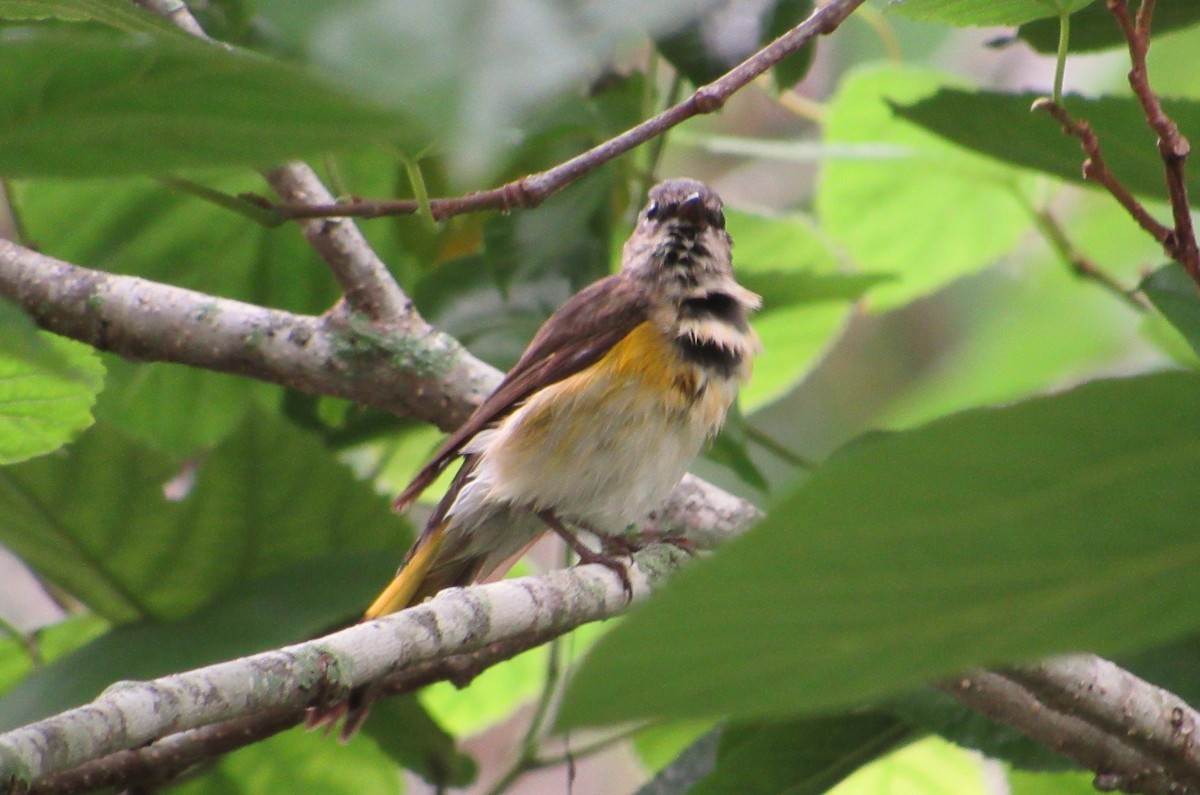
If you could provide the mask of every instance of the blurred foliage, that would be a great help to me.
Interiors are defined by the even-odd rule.
[[[1050,753],[918,685],[964,666],[1084,647],[1112,652],[1139,674],[1195,699],[1196,642],[1195,441],[1200,312],[1195,283],[1105,194],[1081,182],[1079,145],[1028,105],[1051,81],[1060,15],[1071,11],[1071,51],[1115,50],[1122,43],[1102,0],[902,0],[882,12],[872,5],[774,69],[774,86],[750,86],[726,108],[583,177],[535,209],[428,221],[408,216],[362,222],[363,232],[426,317],[497,367],[509,367],[542,321],[574,291],[617,268],[630,221],[654,178],[684,173],[712,181],[724,195],[741,280],[765,299],[753,323],[766,345],[738,410],[697,471],[770,510],[759,530],[694,568],[624,623],[588,628],[563,641],[568,722],[650,718],[629,736],[657,792],[983,793],[978,749],[1005,761],[1014,794],[1081,793],[1087,781]],[[811,0],[312,0],[210,0],[191,4],[208,32],[230,48],[194,41],[126,0],[0,0],[0,168],[18,242],[76,264],[315,316],[337,301],[336,283],[293,224],[270,229],[168,186],[168,173],[232,195],[268,191],[253,169],[305,155],[337,196],[412,197],[408,161],[433,195],[455,195],[551,168],[661,110],[675,83],[705,84],[805,17]],[[87,700],[116,679],[150,677],[310,637],[354,618],[400,560],[410,532],[386,502],[437,445],[436,431],[368,408],[178,365],[130,362],[42,333],[13,305],[0,306],[0,536],[75,614],[26,638],[11,627],[0,640],[0,720],[8,727]],[[396,792],[417,779],[458,787],[480,773],[455,742],[512,744],[550,669],[544,647],[485,672],[464,692],[445,684],[382,706],[350,745],[292,730],[195,772],[175,792]],[[1155,143],[1117,68],[1092,70],[1089,96],[1068,94],[1066,107],[1095,126],[1112,168],[1158,218],[1169,218]],[[1159,3],[1150,73],[1186,134],[1200,137],[1200,12],[1192,2]],[[947,26],[1018,25],[984,47]],[[1071,269],[1084,256],[1118,285],[1105,287]],[[608,792],[633,792],[639,779],[614,772]],[[1139,311],[1118,290],[1149,300]]]

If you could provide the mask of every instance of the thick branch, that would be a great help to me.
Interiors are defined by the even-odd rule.
[[[535,207],[559,190],[588,173],[662,134],[694,116],[718,111],[729,98],[756,78],[818,36],[831,33],[865,0],[832,0],[816,8],[810,17],[711,83],[698,88],[690,97],[619,135],[551,169],[524,177],[496,188],[456,198],[435,199],[429,204],[436,220],[489,208],[507,210],[517,207]],[[365,218],[413,214],[420,208],[413,200],[359,200],[342,203],[314,205],[284,203],[274,208],[284,217],[294,219],[317,217],[349,216]]]
[[[135,785],[140,788],[167,783],[197,764],[263,740],[303,723],[310,712],[307,706],[261,712],[173,734],[144,747],[120,751],[37,781],[27,795],[71,795],[107,787],[121,790]],[[528,633],[496,642],[476,651],[412,666],[389,676],[372,689],[373,696],[384,697],[410,692],[438,681],[449,681],[462,688],[484,670],[563,634],[558,630],[546,630],[538,633]]]
[[[358,315],[305,316],[257,306],[129,276],[119,276],[75,266],[0,239],[0,294],[21,306],[43,328],[134,360],[173,362],[256,378],[316,394],[337,396],[425,420],[446,429],[458,426],[501,377],[495,369],[471,356],[454,339],[431,328],[414,313],[397,326],[371,323]]]
[[[293,710],[343,699],[354,688],[377,682],[392,674],[460,654],[469,653],[510,638],[563,633],[585,623],[612,617],[628,606],[622,579],[603,565],[588,565],[463,589],[448,589],[424,604],[378,620],[363,623],[319,639],[147,682],[116,683],[90,704],[0,735],[0,786],[9,791],[47,776],[177,733],[255,713]],[[645,598],[688,556],[673,546],[657,544],[637,553],[629,570],[634,602]]]
[[[1070,709],[1060,710],[1041,700],[1021,684],[1002,673],[977,670],[940,685],[940,689],[972,708],[1016,729],[1095,773],[1094,787],[1102,791],[1118,790],[1156,795],[1183,795],[1200,792],[1200,770],[1191,769],[1186,776],[1178,777],[1167,770],[1163,760],[1134,746],[1123,732],[1115,733],[1096,726]],[[1070,693],[1054,688],[1054,703],[1070,703]]]
[[[1022,685],[1049,707],[1073,715],[1115,736],[1127,738],[1126,742],[1151,757],[1172,775],[1183,781],[1200,782],[1200,750],[1197,746],[1195,733],[1200,723],[1200,715],[1181,698],[1140,678],[1105,659],[1089,654],[1080,654],[1053,658],[1036,664],[1004,671],[1006,676]]]

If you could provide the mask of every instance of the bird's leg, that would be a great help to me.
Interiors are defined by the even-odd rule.
[[[577,554],[581,563],[587,564],[594,563],[602,565],[616,573],[621,580],[627,599],[632,600],[633,590],[627,567],[623,563],[608,555],[594,551],[581,542],[576,534],[568,529],[551,509],[546,509],[537,512],[537,516],[557,535],[565,541]]]

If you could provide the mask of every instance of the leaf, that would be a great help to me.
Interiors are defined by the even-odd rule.
[[[327,795],[394,795],[403,789],[402,777],[393,760],[372,742],[361,740],[343,744],[301,726],[223,756],[204,772],[170,788],[173,795],[255,795],[262,793],[318,792]]]
[[[215,205],[175,191],[143,176],[119,179],[69,180],[41,179],[17,184],[16,198],[30,246],[71,262],[115,273],[139,276],[207,293],[296,312],[319,314],[336,301],[339,293],[328,272],[294,224],[267,230]],[[251,175],[219,173],[205,179],[205,185],[231,194],[262,189],[262,179]],[[74,218],[76,223],[62,224],[61,218]],[[391,254],[395,248],[384,247],[383,254]]]
[[[655,44],[657,51],[694,85],[699,86],[715,80],[770,42],[807,18],[813,9],[812,0],[770,0],[770,2],[750,5],[733,3],[711,4],[708,13],[680,27],[670,29],[663,35],[656,37]],[[816,45],[811,42],[773,68],[777,84],[785,89],[798,81],[809,68]]]
[[[160,172],[193,167],[223,165],[260,166],[303,155],[393,141],[415,150],[425,139],[397,112],[383,110],[283,62],[193,39],[118,35],[80,29],[66,33],[36,29],[7,32],[0,41],[0,69],[9,77],[0,84],[0,173],[8,177],[55,176],[77,177]]]
[[[1114,48],[1126,48],[1126,42],[1120,29],[1104,2],[1093,2],[1072,15],[1070,23],[1070,52],[1076,54]],[[1160,3],[1155,8],[1153,18],[1153,34],[1156,45],[1162,35],[1200,23],[1200,5],[1186,2]],[[1059,36],[1059,25],[1057,19],[1041,19],[1021,25],[1015,36],[1029,44],[1040,53],[1053,54],[1057,51]]]
[[[1195,351],[1200,352],[1200,293],[1196,283],[1179,263],[1172,261],[1145,277],[1139,287],[1165,317],[1184,337]]]
[[[835,717],[800,719],[783,722],[733,723],[722,732],[714,772],[688,791],[690,795],[717,795],[734,792],[746,795],[819,795],[873,759],[912,738],[914,730],[890,715],[869,712]]]
[[[723,729],[719,726],[705,731],[682,749],[668,765],[661,767],[651,779],[633,795],[683,795],[692,791],[693,786],[710,774],[715,766],[719,740]],[[647,732],[639,732],[639,737]],[[653,733],[653,726],[649,731]]]
[[[92,424],[92,407],[104,381],[105,370],[92,349],[88,346],[42,332],[29,333],[25,316],[13,317],[10,304],[0,302],[0,321],[0,328],[17,327],[14,336],[4,335],[0,342],[0,464],[12,464],[56,450]]]
[[[815,10],[813,0],[775,0],[767,22],[767,35],[761,43],[766,44],[784,34],[807,18]],[[772,72],[776,87],[781,90],[788,89],[804,77],[811,66],[816,50],[815,39],[774,66]]]
[[[101,425],[91,430],[61,456],[39,459],[0,470],[0,538],[41,574],[111,620],[123,622],[150,617],[167,618],[183,616],[231,588],[299,561],[340,550],[394,549],[397,560],[405,539],[405,526],[367,484],[358,481],[315,439],[272,416],[256,413],[206,459],[184,466]]]
[[[894,103],[914,103],[938,91],[947,78],[932,71],[900,66],[871,66],[850,72],[831,103],[825,127],[825,144],[898,148],[901,153],[890,158],[835,159],[823,165],[815,203],[822,226],[844,248],[862,270],[896,274],[897,280],[872,289],[870,307],[880,310],[896,307],[995,261],[1013,247],[1032,224],[1024,199],[1029,178],[1007,166],[954,147],[895,117]]]
[[[96,21],[116,29],[132,33],[149,33],[157,35],[183,37],[187,34],[160,15],[146,11],[124,0],[0,0],[0,19],[19,20],[55,18],[72,21]]]
[[[763,343],[763,352],[755,358],[753,379],[741,392],[741,403],[747,411],[773,400],[808,372],[837,335],[848,313],[844,303],[858,298],[879,276],[845,272],[827,241],[808,218],[797,216],[774,218],[726,208],[728,228],[735,243],[734,254],[735,268],[739,281],[763,296],[764,308],[750,319]]]
[[[454,178],[470,184],[488,183],[512,141],[523,137],[529,115],[566,89],[573,90],[613,58],[615,47],[631,38],[680,26],[709,6],[708,0],[585,0],[568,4],[550,0],[518,0],[502,3],[473,0],[408,0],[402,3],[381,3],[376,0],[258,0],[256,5],[263,21],[293,50],[363,96],[418,117],[424,129],[438,131],[436,154],[444,156]]]
[[[767,271],[739,274],[739,280],[744,286],[764,297],[763,314],[798,305],[836,301],[851,302],[863,297],[874,286],[893,280],[890,274],[868,273],[864,274],[844,273],[821,274],[810,271]]]
[[[468,786],[476,779],[477,766],[472,758],[456,751],[454,738],[439,726],[420,705],[415,696],[382,699],[372,706],[370,715],[363,727],[363,733],[373,738],[380,748],[393,759],[439,788]]]
[[[51,663],[64,655],[73,651],[109,629],[109,623],[94,614],[86,613],[67,617],[60,621],[37,630],[33,636],[40,659],[39,664]],[[28,647],[16,639],[9,636],[0,641],[0,695],[8,693],[35,669]]]
[[[572,682],[560,719],[566,726],[648,717],[759,716],[806,713],[869,700],[973,665],[1020,660],[1084,647],[1109,654],[1163,641],[1197,626],[1187,606],[1200,603],[1200,551],[1191,523],[1200,495],[1193,473],[1200,458],[1200,441],[1179,430],[1200,423],[1200,378],[1176,372],[1092,383],[1061,394],[998,408],[967,411],[907,432],[879,436],[849,446],[782,499],[755,530],[681,573],[671,585],[601,640]],[[642,683],[633,694],[623,683]]]
[[[682,791],[711,771],[715,761],[721,727],[710,720],[650,724],[648,728],[640,729],[632,738],[632,746],[642,764],[647,770],[660,774],[646,786],[650,786],[657,780],[664,777],[680,784],[675,791]],[[689,776],[686,782],[679,781],[680,774]],[[666,794],[655,790],[649,790],[660,795]]]
[[[97,400],[96,413],[98,420],[121,429],[122,433],[175,457],[193,456],[209,450],[233,433],[254,408],[271,408],[281,389],[242,377],[172,363],[146,362],[134,363],[112,355],[104,357],[110,369],[106,387]]]
[[[915,19],[965,26],[1017,25],[1046,17],[1057,17],[1062,11],[1072,13],[1091,4],[1096,0],[892,0],[887,7],[889,11]]]
[[[909,793],[923,795],[987,795],[993,791],[980,759],[976,756],[933,736],[908,745],[866,766],[829,791],[827,795],[872,795]]]
[[[1052,773],[1031,773],[1019,771],[1010,771],[1008,775],[1009,792],[1013,795],[1093,795],[1097,790],[1095,784],[1096,774],[1092,772]]]
[[[1030,113],[1031,104],[1042,95],[1032,93],[1016,94],[943,88],[926,98],[900,98],[893,106],[897,115],[959,145],[1020,167],[1042,171],[1069,181],[1095,186],[1083,181],[1081,168],[1084,156],[1076,140],[1063,134],[1057,122],[1045,115]],[[1134,193],[1155,198],[1165,198],[1162,162],[1139,106],[1134,98],[1114,97],[1088,98],[1072,95],[1065,99],[1066,108],[1078,119],[1086,120],[1094,128],[1111,171]],[[1164,100],[1164,108],[1183,130],[1200,130],[1200,100]],[[1187,178],[1189,191],[1200,190],[1200,177],[1190,173]]]
[[[89,366],[80,371],[72,364],[72,354],[83,348],[69,346],[66,351],[54,342],[59,337],[41,331],[24,311],[6,299],[0,299],[0,356],[53,374],[86,383],[95,379],[95,366]]]
[[[730,469],[743,483],[765,493],[769,487],[767,481],[750,456],[748,450],[750,441],[747,435],[746,421],[739,407],[735,402],[728,413],[721,431],[704,454],[707,459],[718,463]]]

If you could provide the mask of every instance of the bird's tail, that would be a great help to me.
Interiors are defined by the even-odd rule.
[[[392,581],[364,613],[363,620],[374,619],[420,603],[437,592],[446,588],[470,584],[479,574],[487,556],[463,556],[457,544],[447,542],[447,528],[451,521],[447,519],[426,529],[411,549],[400,569]]]

